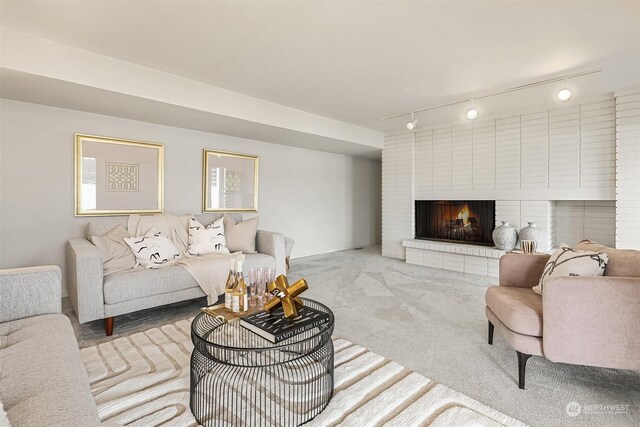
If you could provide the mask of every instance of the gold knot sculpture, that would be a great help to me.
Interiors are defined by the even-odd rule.
[[[297,280],[293,285],[289,286],[287,276],[281,275],[276,278],[276,280],[268,284],[268,292],[275,297],[265,304],[265,309],[270,312],[274,311],[278,307],[282,305],[285,317],[290,320],[298,317],[298,306],[301,307],[304,305],[302,300],[297,296],[309,288],[305,279]]]

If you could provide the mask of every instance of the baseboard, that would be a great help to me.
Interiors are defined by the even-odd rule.
[[[371,247],[380,246],[381,244],[380,242],[369,245],[350,247],[342,249],[334,249],[306,254],[302,255],[291,256],[290,259],[292,260],[304,258],[312,256],[322,255],[327,254],[344,251],[362,249]]]

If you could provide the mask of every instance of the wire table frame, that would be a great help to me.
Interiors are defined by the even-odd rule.
[[[190,407],[197,421],[205,427],[225,425],[268,426],[293,426],[302,424],[312,419],[326,407],[333,395],[334,377],[334,349],[331,337],[334,327],[334,316],[329,308],[313,300],[303,298],[305,305],[329,314],[329,320],[321,325],[275,344],[240,326],[240,322],[227,322],[204,313],[197,314],[190,329],[194,348],[191,358]]]

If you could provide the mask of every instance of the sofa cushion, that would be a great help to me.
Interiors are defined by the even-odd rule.
[[[101,258],[103,262],[103,276],[134,268],[136,264],[136,260],[134,255],[129,246],[125,243],[124,239],[129,237],[127,230],[121,225],[119,225],[102,236],[92,236],[91,241],[97,248],[100,253]]]
[[[492,286],[487,289],[485,296],[485,300],[487,305],[491,310],[502,322],[506,327],[515,332],[526,335],[537,337],[541,337],[543,328],[542,315],[542,297],[529,288],[520,288],[496,286]]]
[[[609,258],[604,274],[605,276],[624,277],[640,277],[640,251],[634,250],[617,249],[605,246],[589,240],[581,240],[575,247],[576,250],[584,250],[596,252],[605,252]]]
[[[255,253],[256,251],[256,237],[259,218],[257,216],[238,223],[232,216],[224,214],[224,222],[226,245],[230,252],[241,252],[246,254]]]
[[[485,306],[485,313],[487,318],[495,327],[499,332],[500,336],[508,343],[510,347],[517,351],[527,354],[540,356],[544,355],[542,343],[544,338],[540,337],[536,337],[517,333],[507,328],[497,316],[493,313],[489,307]]]
[[[198,285],[191,275],[181,266],[171,266],[160,269],[136,269],[115,273],[104,278],[104,285],[103,287],[105,304],[114,304],[135,299],[197,287]]]
[[[0,394],[10,422],[14,425],[27,426],[91,426],[99,424],[96,406],[89,387],[89,379],[78,349],[78,345],[69,319],[61,314],[50,314],[17,320],[0,324],[0,334],[5,345],[0,351],[0,364],[2,371],[0,378]]]

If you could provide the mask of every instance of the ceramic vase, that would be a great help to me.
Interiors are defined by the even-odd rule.
[[[509,251],[513,250],[517,243],[518,239],[518,234],[515,228],[511,226],[508,221],[502,221],[502,225],[495,228],[492,235],[494,242],[497,248],[503,251]]]
[[[520,234],[519,232],[520,241],[525,240],[530,240],[535,242],[537,244],[535,246],[537,251],[544,251],[548,250],[548,239],[546,230],[537,227],[537,222],[528,222],[528,226],[521,229]]]

